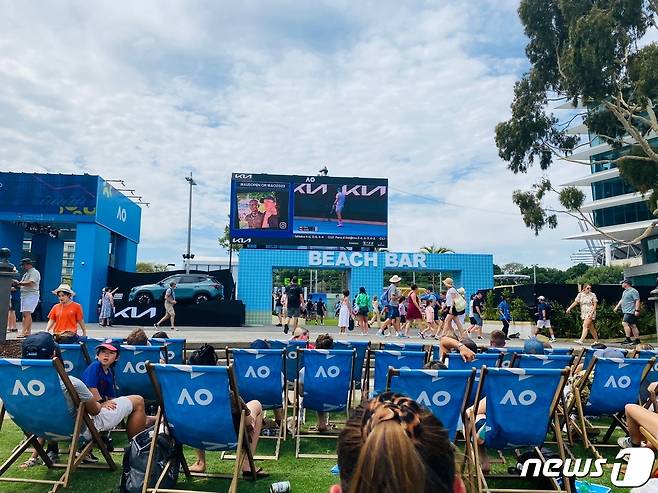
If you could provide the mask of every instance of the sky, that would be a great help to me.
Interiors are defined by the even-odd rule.
[[[446,246],[462,253],[493,253],[496,264],[511,262],[569,267],[571,254],[585,243],[560,239],[579,231],[574,219],[561,218],[558,229],[535,234],[526,228],[510,197],[515,189],[527,189],[540,174],[513,175],[496,153],[494,126],[509,117],[514,82],[527,70],[524,35],[516,13],[518,2],[507,0],[418,1],[234,2],[143,0],[139,2],[36,1],[14,2],[0,0],[0,162],[2,171],[98,174],[107,179],[122,179],[151,205],[143,208],[138,260],[178,264],[186,247],[188,187],[184,178],[192,171],[198,184],[194,191],[192,252],[199,256],[224,256],[217,242],[227,221],[231,172],[313,174],[326,165],[331,176],[389,177],[389,250],[414,252],[424,245]],[[555,166],[547,176],[558,184],[590,173],[587,167],[566,163]]]

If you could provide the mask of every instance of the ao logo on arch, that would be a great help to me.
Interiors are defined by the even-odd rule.
[[[14,386],[12,390],[12,395],[18,395],[40,397],[45,393],[46,389],[45,384],[39,380],[34,379],[27,382],[27,384],[23,384],[20,380],[16,380]]]

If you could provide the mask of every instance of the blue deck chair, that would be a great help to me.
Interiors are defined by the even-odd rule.
[[[572,355],[574,351],[573,348],[544,348],[545,354],[560,355]]]
[[[120,348],[119,357],[114,368],[117,391],[117,395],[121,396],[134,395],[141,395],[146,401],[154,401],[156,397],[152,384],[147,373],[146,362],[158,363],[164,355],[159,346],[144,346],[122,345]]]
[[[545,355],[516,353],[513,357],[511,367],[522,368],[527,368],[563,369],[561,368],[571,367],[575,356],[569,355],[557,355],[543,354]]]
[[[154,487],[144,488],[143,493],[160,491],[161,482],[176,463],[180,464],[187,478],[193,476],[206,477],[220,477],[231,479],[229,493],[236,493],[238,484],[238,477],[246,456],[256,480],[256,469],[249,447],[249,440],[245,423],[245,411],[241,408],[232,368],[221,366],[203,366],[156,364],[148,363],[147,369],[157,396],[159,407],[156,417],[155,429],[159,429],[160,423],[164,422],[177,444],[177,453],[169,459]],[[209,451],[236,451],[237,457],[231,476],[191,472],[183,454],[183,445]],[[148,457],[152,457],[158,435],[154,433]],[[240,410],[239,423],[235,426],[232,411]],[[152,461],[148,462],[145,474],[146,479],[151,476]]]
[[[10,456],[0,467],[0,480],[10,482],[52,484],[51,492],[56,492],[63,487],[68,487],[71,475],[81,464],[82,458],[75,459],[80,436],[85,424],[91,434],[91,439],[82,450],[82,457],[86,456],[93,446],[98,446],[110,470],[115,470],[116,466],[102,439],[80,400],[60,360],[0,359],[0,396],[6,411],[25,435],[21,443],[12,451]],[[9,468],[27,451],[32,446],[37,452],[48,468],[63,468],[64,472],[58,480],[33,479],[23,476],[19,478],[3,477]],[[37,440],[38,436],[47,440],[68,442],[69,452],[66,464],[54,464],[47,455],[41,444]],[[70,402],[66,399],[64,387],[70,398]]]
[[[470,392],[475,374],[475,369],[467,370],[401,370],[389,369],[387,390],[406,395],[427,408],[437,417],[448,431],[450,440],[454,442],[459,424],[462,420],[466,404],[466,397]]]
[[[273,349],[285,349],[286,355],[286,377],[288,382],[296,382],[298,375],[298,365],[297,360],[298,356],[298,350],[306,348],[308,344],[307,341],[291,340],[286,341],[274,340],[270,340],[270,347]],[[303,362],[299,368],[303,367]]]
[[[281,442],[285,440],[287,427],[285,425],[288,413],[287,407],[284,349],[232,349],[226,348],[227,361],[229,366],[232,364],[237,386],[244,401],[258,400],[264,410],[283,409],[282,423],[277,436],[271,436],[265,435],[260,437],[266,439],[276,439],[277,441],[274,455],[268,456],[256,455],[255,459],[279,459]],[[234,456],[226,455],[225,458],[234,458]]]
[[[623,358],[599,358],[594,356],[574,392],[576,415],[576,421],[571,426],[581,438],[585,447],[591,451],[597,459],[603,458],[597,448],[602,447],[617,447],[616,443],[612,444],[608,443],[616,427],[621,427],[628,435],[628,430],[625,423],[625,404],[639,403],[641,385],[643,381],[655,362],[655,358],[647,359]],[[601,417],[611,415],[613,423],[609,426],[602,440],[594,445],[588,437],[586,417]],[[589,394],[586,399],[582,395],[584,389],[589,387]],[[593,372],[593,378],[589,377]]]
[[[402,351],[380,350],[370,350],[368,353],[368,360],[366,366],[366,378],[365,376],[366,392],[361,393],[364,399],[371,393],[370,397],[375,396],[385,391],[389,367],[396,369],[422,369],[427,359],[427,353],[423,351]],[[370,362],[374,359],[374,372],[373,391],[370,393],[371,366]]]
[[[593,358],[594,354],[598,349],[592,348],[583,348],[583,350],[581,351],[579,360],[576,360],[575,366],[582,364],[583,371],[589,368]],[[628,350],[623,348],[613,348],[622,352],[625,356],[628,354]]]
[[[66,372],[70,375],[80,379],[84,371],[91,362],[90,357],[85,346],[82,342],[72,344],[59,344],[59,348],[61,353],[62,359]]]
[[[356,389],[361,389],[364,371],[364,366],[366,358],[366,355],[371,345],[370,341],[362,341],[354,340],[356,341],[335,340],[333,349],[340,349],[345,350],[354,349],[356,350],[355,365],[353,376]]]
[[[645,359],[649,359],[658,357],[658,350],[640,350],[635,353],[635,358]],[[646,377],[646,382],[651,383],[658,381],[658,360],[651,368],[649,372]]]
[[[476,397],[475,408],[479,406],[483,392],[486,393],[486,420],[476,423],[472,417],[467,420],[469,470],[478,487],[476,491],[500,491],[489,487],[486,476],[482,473],[478,447],[474,446],[479,438],[484,440],[483,447],[498,450],[533,447],[542,462],[546,460],[540,449],[545,442],[548,432],[552,429],[556,436],[557,451],[561,459],[565,461],[565,449],[560,430],[560,424],[556,410],[570,369],[540,369],[500,368],[483,367]],[[561,485],[551,478],[553,490],[544,490],[532,489],[533,492],[544,491],[571,491],[571,486],[568,481]]]
[[[423,343],[407,342],[394,342],[391,341],[387,342],[380,343],[380,349],[385,350],[410,351],[424,351],[425,347]]]
[[[493,353],[478,353],[473,361],[465,363],[460,353],[448,353],[446,358],[447,364],[449,370],[469,370],[472,368],[476,368],[476,373],[473,379],[473,384],[470,388],[467,401],[467,406],[472,405],[475,400],[477,387],[480,380],[481,369],[483,366],[492,367],[501,367],[504,354],[499,352]]]
[[[514,353],[523,353],[523,348],[519,347],[506,347],[500,348],[490,347],[486,349],[486,353],[501,353],[504,355],[501,364],[501,368],[506,368],[510,366]]]
[[[88,353],[91,359],[95,359],[96,355],[96,348],[101,344],[105,342],[109,342],[116,347],[120,346],[124,342],[124,338],[109,338],[103,337],[99,338],[91,337],[82,337],[81,340],[85,345]]]
[[[329,438],[336,439],[337,434],[325,434],[302,432],[302,426],[304,410],[310,410],[327,413],[348,411],[353,385],[352,373],[354,368],[356,349],[346,350],[302,349],[304,367],[296,386],[297,404],[295,408],[296,438],[296,458],[320,458],[333,459],[337,458],[336,454],[313,454],[300,452],[302,438]],[[301,364],[300,358],[297,364]]]
[[[148,340],[152,346],[162,346],[167,345],[167,356],[166,361],[171,364],[184,364],[186,361],[185,357],[186,349],[186,339],[182,338],[152,338]]]

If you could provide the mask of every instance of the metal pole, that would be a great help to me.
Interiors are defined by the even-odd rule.
[[[533,264],[533,284],[536,285],[536,264]]]
[[[186,274],[189,274],[190,269],[189,262],[190,264],[191,246],[191,226],[192,204],[192,187],[196,185],[196,182],[194,181],[192,172],[190,172],[190,176],[185,178],[189,185],[189,196],[188,219],[187,247],[186,254],[186,266],[185,268]]]

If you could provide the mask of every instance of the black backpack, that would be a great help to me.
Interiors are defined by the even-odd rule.
[[[218,361],[218,358],[215,352],[215,348],[211,345],[204,343],[201,347],[193,352],[188,359],[188,363],[191,365],[216,366]]]
[[[119,493],[141,493],[144,483],[146,469],[154,427],[152,426],[136,435],[125,449],[122,467],[122,472],[119,489]],[[150,478],[148,486],[154,487],[166,464],[176,453],[176,446],[173,439],[163,433],[159,433],[156,442]],[[180,463],[175,461],[160,486],[164,488],[174,488],[178,479]]]
[[[517,455],[517,465],[508,467],[508,473],[512,475],[520,475],[523,468],[523,464],[530,459],[538,459],[539,457],[535,449],[531,449]],[[553,488],[551,480],[542,474],[538,477],[528,477],[527,479],[532,482],[537,489],[551,489]],[[560,455],[555,451],[541,446],[541,452],[546,460],[555,458],[560,459]],[[565,477],[561,473],[559,477],[555,478],[562,489],[565,489],[564,484]],[[567,478],[571,486],[571,491],[576,491],[575,481],[576,477]]]

